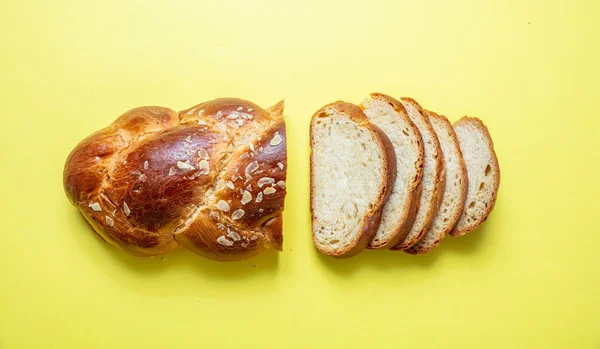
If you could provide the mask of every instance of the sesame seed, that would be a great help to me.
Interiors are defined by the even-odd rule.
[[[249,143],[249,148],[253,153],[255,150],[253,143]]]
[[[203,120],[200,120],[199,118],[198,124],[201,125],[207,125],[207,122]]]
[[[149,168],[149,164],[148,160],[146,160],[143,165],[144,170],[145,169],[148,169]]]
[[[195,107],[194,109],[191,109],[188,113],[188,115],[192,115],[195,111]]]
[[[281,162],[278,162],[277,164],[280,169],[283,170],[284,166]]]
[[[238,118],[240,114],[236,111],[232,112],[226,117],[226,119],[233,120]]]
[[[189,143],[191,143],[192,142],[191,137],[191,135],[190,135],[186,137],[185,141]]]
[[[102,210],[102,209],[99,203],[95,202],[91,203],[90,202],[89,206],[93,211],[97,212],[101,212]]]
[[[241,106],[236,109],[238,111],[239,111],[243,110],[243,106],[242,108]]]
[[[233,190],[235,187],[233,182],[229,181],[227,181],[225,185],[230,189]]]
[[[237,220],[243,217],[245,213],[246,212],[242,209],[237,209],[239,210],[234,211],[232,215],[232,220]]]
[[[276,189],[271,187],[267,187],[263,192],[264,192],[264,194],[268,195],[276,193]]]
[[[177,161],[177,165],[179,169],[184,170],[195,170],[195,167],[191,165],[187,162]]]
[[[171,167],[168,174],[170,176],[174,175],[177,171],[175,168]]]
[[[250,192],[246,190],[245,189],[242,195],[241,201],[242,205],[245,205],[251,201],[252,201],[252,196]]]
[[[125,201],[123,203],[123,210],[127,217],[128,216],[130,215],[130,209]]]
[[[218,209],[224,212],[228,212],[230,210],[230,206],[229,205],[226,201],[222,200],[220,200],[219,202],[218,200],[217,207]]]
[[[253,110],[253,108],[248,108],[247,110],[248,112],[252,112]]]
[[[139,178],[141,182],[145,182],[147,180],[147,176],[145,174],[141,174],[139,177]]]
[[[111,227],[115,226],[114,225],[114,221],[111,217],[107,216],[105,216],[105,220],[107,224]]]
[[[228,236],[231,238],[235,241],[239,241],[241,240],[241,236],[236,232],[231,230],[232,229],[228,229]]]
[[[277,185],[284,189],[286,188],[286,185],[285,181],[281,180],[277,182]]]
[[[275,180],[273,178],[267,177],[263,177],[258,180],[257,184],[259,188],[262,188],[264,185],[274,183]]]
[[[283,140],[281,136],[280,136],[278,132],[275,132],[275,134],[273,138],[270,142],[271,147],[272,146],[276,146],[280,144]]]
[[[216,240],[216,242],[224,246],[232,246],[234,242],[229,240],[224,236],[219,236]]]
[[[204,159],[201,159],[198,165],[200,173],[201,174],[207,174],[210,172],[209,165],[208,161]]]
[[[253,238],[249,239],[253,241],[257,239],[258,239],[258,235],[255,235],[251,237]]]
[[[261,192],[259,192],[256,197],[255,203],[256,201],[256,203],[260,203],[261,202],[263,197],[263,193]]]
[[[253,161],[247,166],[245,170],[246,174],[254,172],[259,168],[257,161]]]
[[[198,116],[201,116],[203,114],[204,110],[203,109],[198,111]]]

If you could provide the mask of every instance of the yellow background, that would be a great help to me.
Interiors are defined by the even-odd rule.
[[[600,99],[599,1],[559,1],[274,1],[30,1],[4,0],[0,6],[0,84],[2,100],[0,235],[0,348],[418,348],[596,348],[600,347],[599,198],[598,174],[600,155],[598,103]],[[161,105],[179,110],[203,101],[224,96],[242,97],[265,107],[286,98],[289,161],[284,250],[239,263],[215,263],[181,250],[163,258],[139,259],[124,254],[97,239],[62,193],[62,167],[66,156],[79,140],[109,123],[126,110],[141,105]],[[486,224],[470,236],[446,239],[437,251],[423,256],[372,250],[346,261],[320,256],[312,246],[309,215],[308,124],[313,111],[337,98],[357,103],[373,91],[416,98],[426,108],[445,114],[452,121],[465,114],[481,117],[491,130],[503,177],[496,207]]]

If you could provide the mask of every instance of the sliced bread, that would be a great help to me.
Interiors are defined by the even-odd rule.
[[[429,228],[421,240],[405,251],[412,254],[420,254],[428,252],[432,250],[440,244],[442,240],[454,227],[461,216],[466,198],[468,182],[465,164],[460,149],[457,137],[452,126],[445,116],[426,110],[423,112],[430,122],[436,134],[442,149],[445,166],[445,185],[442,194],[442,200],[438,210]]]
[[[424,144],[424,162],[423,177],[421,186],[422,190],[418,212],[413,224],[407,236],[395,246],[391,249],[396,250],[404,250],[412,246],[420,240],[429,227],[438,208],[445,180],[443,156],[439,141],[428,119],[424,116],[422,107],[414,100],[410,98],[401,98],[400,101],[405,108],[410,118],[416,126],[421,134]]]
[[[383,94],[374,93],[361,103],[361,107],[371,122],[384,131],[394,146],[397,169],[397,177],[390,197],[383,209],[381,223],[375,235],[367,248],[378,249],[391,248],[406,237],[412,226],[417,213],[421,191],[420,185],[422,177],[424,152],[421,134],[408,116],[405,109],[398,100]]]
[[[338,101],[322,108],[313,115],[310,127],[311,163],[311,205],[313,240],[316,247],[323,253],[336,257],[349,257],[357,254],[365,248],[372,239],[379,227],[382,210],[392,191],[396,176],[396,158],[392,144],[384,132],[371,123],[359,107],[349,103]]]
[[[500,171],[492,140],[487,128],[480,119],[471,117],[464,117],[454,123],[454,127],[466,167],[468,178],[468,189],[464,209],[460,219],[450,234],[454,236],[461,236],[475,229],[485,221],[494,207],[500,182]]]

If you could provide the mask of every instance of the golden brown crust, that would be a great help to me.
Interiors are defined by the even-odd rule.
[[[392,143],[384,132],[376,126],[369,122],[368,118],[359,107],[353,104],[341,101],[337,101],[323,107],[316,112],[311,119],[310,129],[311,149],[314,141],[312,132],[314,123],[317,118],[329,116],[327,110],[335,110],[339,113],[347,116],[353,121],[371,131],[375,136],[384,152],[385,157],[384,166],[384,171],[385,181],[382,186],[378,199],[369,213],[365,215],[360,233],[354,242],[347,249],[336,251],[324,250],[316,240],[316,233],[313,229],[313,241],[318,250],[325,254],[338,258],[345,258],[354,256],[364,250],[370,242],[378,229],[380,223],[382,210],[390,195],[396,178],[396,159],[394,149]],[[313,228],[314,226],[314,177],[314,155],[311,150],[310,166],[311,170],[311,187],[310,206]]]
[[[499,164],[492,139],[488,129],[482,121],[476,117],[463,116],[463,117],[455,122],[453,128],[464,123],[474,123],[476,126],[482,133],[488,142],[492,155],[490,167],[494,178],[494,188],[492,196],[488,202],[489,204],[482,218],[476,221],[475,223],[468,226],[463,229],[458,230],[456,225],[449,233],[452,236],[462,236],[470,232],[478,227],[487,220],[489,215],[494,208],[497,197],[500,181],[500,171]]]
[[[283,116],[283,101],[267,111],[250,102],[238,99],[226,98],[203,103],[179,113],[166,108],[144,107],[134,109],[124,114],[109,126],[93,134],[76,146],[67,159],[64,171],[64,187],[70,201],[77,206],[94,229],[104,240],[134,255],[149,256],[168,252],[177,248],[180,244],[200,254],[216,260],[237,260],[247,258],[271,247],[281,250],[282,238],[281,216],[284,204],[287,165],[285,127]],[[241,202],[244,191],[251,193],[252,199]],[[228,210],[221,210],[221,199],[227,206]],[[251,172],[247,173],[248,164],[253,163]],[[259,190],[264,199],[258,201]]]
[[[433,191],[433,198],[434,202],[426,213],[425,219],[425,223],[419,232],[412,237],[408,236],[398,244],[390,249],[395,251],[408,249],[420,240],[428,229],[438,208],[435,201],[438,200],[440,188],[442,183],[445,179],[444,174],[444,168],[443,155],[439,141],[435,132],[428,119],[423,115],[424,109],[414,99],[407,97],[400,98],[401,102],[409,103],[419,111],[424,122],[424,124],[428,131],[432,136],[432,140],[435,151],[434,157],[436,166]]]
[[[423,142],[418,129],[410,119],[402,103],[393,97],[380,93],[371,93],[370,97],[374,99],[379,99],[384,101],[390,105],[404,120],[407,125],[411,128],[413,133],[420,136],[417,141],[419,150],[418,159],[416,163],[417,173],[413,179],[409,187],[403,216],[398,218],[398,224],[395,232],[388,240],[382,240],[377,243],[371,242],[367,248],[372,249],[387,249],[396,245],[401,241],[406,238],[412,226],[418,210],[421,191],[420,185],[422,180],[424,155]]]

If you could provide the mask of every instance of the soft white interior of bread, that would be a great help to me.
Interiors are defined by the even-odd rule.
[[[385,101],[377,98],[369,98],[362,103],[365,113],[373,123],[384,131],[393,144],[396,155],[397,167],[397,178],[390,197],[383,209],[381,223],[371,244],[375,246],[380,243],[384,243],[393,237],[407,215],[410,208],[408,200],[410,187],[414,180],[418,170],[417,165],[419,154],[418,134],[414,134],[414,129],[410,127],[406,120]]]
[[[432,209],[435,202],[435,191],[436,187],[435,183],[437,179],[437,157],[439,156],[436,144],[437,137],[427,125],[425,118],[420,112],[412,103],[401,100],[402,103],[411,119],[418,129],[423,139],[424,149],[424,161],[422,185],[422,192],[420,200],[420,204],[418,212],[410,232],[405,240],[411,240],[421,232],[430,222],[430,216],[429,214]]]
[[[312,128],[313,176],[313,230],[315,234],[315,241],[325,250],[344,250],[353,246],[362,232],[364,219],[379,200],[386,177],[384,165],[385,154],[381,144],[371,130],[359,125],[346,116],[335,111],[328,111],[329,117],[321,117],[314,121]]]
[[[492,149],[492,145],[482,130],[483,125],[479,125],[476,121],[468,121],[466,122],[458,122],[454,127],[458,139],[465,163],[468,175],[468,188],[464,211],[455,229],[458,231],[467,230],[478,225],[486,218],[494,203],[496,191],[499,179],[497,161]]]

